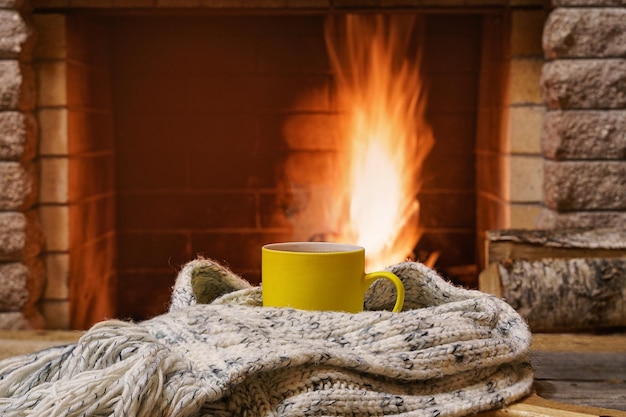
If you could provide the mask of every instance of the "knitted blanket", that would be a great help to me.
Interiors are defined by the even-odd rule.
[[[143,322],[105,321],[91,327],[78,342],[0,361],[0,416],[343,416],[460,416],[504,406],[530,393],[533,376],[526,359],[531,333],[522,319],[508,304],[492,296],[452,286],[423,264],[408,262],[387,268],[401,278],[407,292],[403,312],[388,312],[395,300],[394,289],[384,280],[377,281],[367,293],[364,312],[356,314],[261,307],[261,291],[211,260],[199,259],[187,264],[178,274],[169,312]]]

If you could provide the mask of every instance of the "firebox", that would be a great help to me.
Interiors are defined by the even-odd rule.
[[[115,178],[117,263],[117,314],[140,318],[164,310],[176,268],[199,254],[219,260],[253,283],[259,284],[259,251],[261,244],[288,240],[333,239],[333,231],[307,210],[333,195],[318,192],[339,176],[334,163],[341,139],[335,123],[347,109],[338,108],[334,79],[324,43],[325,16],[251,16],[112,17],[102,23],[109,35]],[[425,229],[414,253],[408,252],[395,261],[438,250],[440,268],[476,265],[476,180],[475,169],[476,127],[482,15],[434,14],[421,16],[416,24],[425,34],[421,50],[421,76],[427,98],[423,131],[430,127],[436,143],[422,170],[422,189],[416,197],[421,203],[420,224],[398,225]],[[373,194],[366,205],[387,196]],[[377,221],[375,212],[368,220],[373,223]],[[371,164],[382,165],[380,158]]]
[[[430,134],[431,143],[425,154],[420,153],[419,186],[411,197],[420,205],[416,224],[400,226],[418,228],[419,241],[396,262],[409,258],[432,262],[435,268],[456,283],[474,288],[481,262],[484,231],[501,226],[533,226],[541,206],[542,161],[537,130],[543,111],[537,79],[541,69],[541,29],[546,13],[540,0],[519,6],[461,5],[373,6],[366,2],[328,7],[305,1],[276,6],[225,6],[138,5],[126,7],[56,6],[42,2],[32,13],[40,37],[34,53],[39,85],[38,116],[41,133],[41,172],[40,213],[47,240],[45,248],[50,283],[60,280],[60,288],[47,288],[42,308],[50,327],[84,328],[105,317],[143,319],[165,311],[176,273],[184,263],[200,255],[215,259],[256,285],[260,282],[260,246],[277,241],[331,239],[337,230],[316,222],[309,211],[327,197],[324,188],[338,181],[335,162],[342,151],[341,122],[351,110],[341,103],[336,72],[328,52],[328,21],[354,15],[414,18],[407,60],[419,80],[420,121],[414,126],[418,139]],[[503,143],[512,123],[523,127],[528,134],[511,147]]]

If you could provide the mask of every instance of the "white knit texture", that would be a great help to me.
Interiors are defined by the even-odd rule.
[[[176,280],[170,312],[143,322],[106,321],[93,326],[77,343],[0,361],[0,415],[5,416],[377,416],[460,416],[504,406],[530,393],[533,376],[526,359],[531,336],[522,318],[505,302],[482,293],[453,287],[421,263],[406,262],[388,268],[402,279],[406,292],[405,310],[399,313],[383,310],[395,301],[393,287],[379,280],[366,295],[366,311],[356,314],[261,307],[261,292],[216,263],[204,258],[186,264]],[[210,304],[197,304],[202,299]]]

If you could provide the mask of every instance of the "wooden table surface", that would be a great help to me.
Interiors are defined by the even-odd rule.
[[[572,334],[534,334],[531,349],[530,360],[535,372],[535,388],[536,394],[505,409],[480,414],[479,417],[534,417],[549,416],[582,417],[597,416],[626,417],[626,332],[608,335]],[[0,331],[0,358],[31,352],[55,345],[71,343],[81,336],[81,332],[57,331]]]
[[[530,356],[530,360],[535,370],[535,390],[540,397],[572,404],[589,405],[626,411],[626,333],[614,335],[535,335]]]

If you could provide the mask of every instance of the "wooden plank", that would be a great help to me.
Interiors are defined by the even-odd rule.
[[[530,361],[535,371],[535,378],[540,379],[571,380],[578,381],[626,381],[626,353],[610,352],[531,352],[529,356]]]
[[[585,405],[592,404],[597,407],[626,411],[626,381],[589,381],[567,380],[552,380],[537,380],[534,385],[537,394],[542,397],[556,402],[579,405]]]
[[[626,333],[599,334],[583,333],[534,333],[532,340],[531,351],[536,352],[602,352],[626,352]]]
[[[556,401],[547,400],[537,395],[532,395],[524,401],[525,405],[534,406],[542,408],[549,408],[563,412],[569,412],[595,415],[601,417],[605,416],[608,417],[626,417],[626,412],[619,410],[609,409],[601,407],[592,407],[577,405],[556,402]]]
[[[559,403],[557,402],[546,400],[536,395],[531,396],[515,403],[504,409],[490,411],[477,414],[476,415],[482,417],[626,417],[626,412],[618,410]]]
[[[626,411],[626,332],[606,335],[582,334],[534,334],[529,358],[535,372],[535,389],[538,395],[547,399],[561,403],[581,405],[588,405]]]

